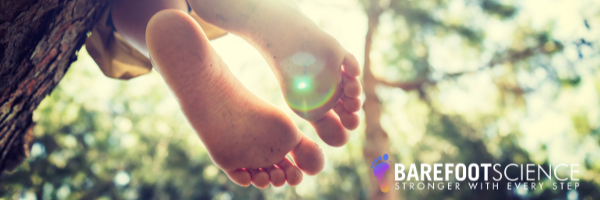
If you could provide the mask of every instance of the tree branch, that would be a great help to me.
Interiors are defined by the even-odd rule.
[[[488,68],[491,68],[499,64],[508,62],[512,63],[517,61],[526,59],[535,55],[543,53],[551,53],[554,51],[546,51],[543,44],[532,48],[528,48],[522,51],[517,52],[513,51],[509,51],[501,58],[493,59],[485,65],[476,69],[453,73],[447,73],[442,76],[439,80],[432,80],[428,78],[429,74],[429,71],[418,77],[410,81],[400,82],[390,82],[381,78],[374,76],[376,82],[385,86],[399,88],[405,90],[405,91],[418,90],[426,83],[434,85],[438,82],[449,79],[455,79],[467,74],[471,74],[476,73],[483,71]],[[526,91],[518,87],[502,87],[512,91],[518,94],[522,94]]]
[[[434,82],[430,81],[425,77],[420,77],[411,81],[403,82],[389,82],[389,81],[378,78],[376,79],[378,83],[386,86],[391,87],[399,88],[406,91],[416,90],[420,88],[424,83],[432,83]]]

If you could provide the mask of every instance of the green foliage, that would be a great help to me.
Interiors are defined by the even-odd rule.
[[[203,199],[234,197],[232,199],[264,199],[263,192],[254,188],[242,188],[229,181],[225,174],[213,165],[197,137],[185,122],[174,101],[164,86],[155,86],[162,83],[156,73],[139,81],[125,82],[106,79],[97,69],[83,68],[91,62],[87,57],[79,60],[52,94],[46,98],[34,114],[37,121],[34,131],[36,137],[31,154],[27,161],[14,172],[3,177],[0,183],[0,196],[7,198],[32,195],[40,199]],[[156,85],[152,88],[139,88],[143,85]]]
[[[355,170],[362,167],[360,162],[339,162],[316,177],[305,177],[305,186],[259,189],[252,186],[245,188],[239,186],[230,181],[222,171],[214,165],[198,137],[191,128],[181,112],[177,103],[158,74],[154,72],[129,81],[120,81],[107,78],[100,72],[83,48],[81,55],[52,94],[45,98],[34,114],[35,125],[34,130],[35,138],[30,157],[12,173],[3,175],[0,179],[0,198],[9,199],[19,198],[36,199],[297,199],[316,198],[316,194],[333,198],[338,197],[350,198],[366,197],[366,190],[361,188],[361,175]],[[323,187],[313,188],[314,183],[322,183]],[[299,123],[304,130],[307,125]]]
[[[500,3],[495,0],[483,0],[481,6],[481,8],[485,10],[485,11],[498,16],[502,18],[507,18],[511,17],[515,14],[517,10],[514,6],[510,5],[504,5]]]
[[[537,16],[530,13],[533,9],[543,14],[542,8],[527,7],[526,2],[485,0],[477,1],[450,0],[446,1],[425,0],[421,1],[392,1],[391,7],[384,7],[371,55],[374,62],[371,67],[375,75],[389,82],[414,82],[420,77],[427,77],[431,82],[414,91],[406,91],[384,86],[378,91],[386,112],[382,117],[382,125],[390,137],[392,144],[391,150],[402,163],[502,163],[536,163],[540,164],[575,163],[586,167],[579,183],[584,186],[576,192],[580,199],[600,199],[600,178],[597,173],[600,169],[600,147],[597,132],[600,107],[597,102],[600,85],[598,69],[600,50],[596,48],[600,41],[599,32],[582,19],[577,26],[573,21],[558,23],[567,14],[575,20],[580,13],[575,10],[561,11],[564,15],[553,13]],[[518,193],[511,191],[444,191],[434,190],[424,191],[412,190],[399,192],[408,199],[565,199],[574,192],[547,190]],[[599,20],[597,9],[595,14],[587,14],[585,18]],[[545,20],[545,26],[532,26],[534,20],[540,21]],[[586,2],[598,6],[598,2]],[[573,158],[574,154],[584,155]]]
[[[569,17],[580,21],[560,22],[566,18],[553,10],[546,16],[533,15],[527,1],[463,0],[433,0],[391,1],[390,5],[371,5],[369,0],[363,0],[364,10],[378,6],[383,8],[371,53],[372,71],[376,77],[391,82],[407,82],[424,77],[430,81],[417,90],[408,91],[381,85],[377,90],[383,110],[381,116],[381,124],[389,136],[391,161],[402,163],[527,163],[547,164],[566,163],[579,163],[581,167],[580,186],[577,192],[542,190],[520,193],[513,191],[473,191],[469,190],[397,191],[407,199],[566,199],[574,194],[580,199],[600,199],[600,107],[598,103],[600,96],[600,52],[599,11],[575,12],[567,6],[580,1],[573,1],[562,5]],[[15,172],[0,177],[0,198],[8,199],[34,196],[40,199],[368,199],[373,176],[369,166],[372,158],[363,158],[364,125],[360,127],[345,147],[339,148],[328,147],[319,141],[307,123],[294,117],[300,129],[319,142],[327,157],[326,169],[319,175],[305,178],[300,186],[259,190],[253,187],[243,188],[235,185],[212,163],[201,142],[189,126],[159,75],[154,73],[125,82],[105,78],[88,57],[80,56],[53,93],[45,99],[34,114],[36,138],[31,155]],[[275,81],[263,83],[264,76],[255,76],[257,68],[237,69],[231,69],[243,81],[260,79],[261,88],[253,92],[272,95],[258,95],[283,107]],[[587,0],[585,7],[598,9],[600,2]],[[547,7],[556,7],[556,1],[551,1]],[[508,171],[512,176],[519,171]]]

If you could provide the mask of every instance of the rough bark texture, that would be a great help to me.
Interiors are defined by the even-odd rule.
[[[30,144],[33,139],[32,128],[34,124],[32,120],[32,113],[46,95],[50,93],[61,79],[70,65],[77,57],[77,52],[84,44],[87,34],[109,3],[107,0],[1,0],[0,5],[0,136],[0,173],[13,170],[28,156]]]

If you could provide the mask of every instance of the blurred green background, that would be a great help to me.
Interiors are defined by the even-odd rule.
[[[366,55],[370,56],[369,68],[373,75],[364,78],[377,83],[363,95],[363,99],[374,99],[378,112],[360,112],[361,118],[376,119],[374,124],[363,121],[347,145],[339,148],[329,147],[320,141],[310,125],[297,116],[286,106],[274,76],[258,52],[240,38],[231,34],[210,42],[238,78],[257,95],[285,110],[308,136],[318,141],[328,159],[325,168],[319,175],[308,177],[297,187],[268,188],[261,190],[236,186],[212,163],[199,139],[187,123],[171,93],[156,72],[126,81],[110,79],[104,76],[83,48],[60,84],[42,103],[34,113],[36,138],[29,157],[17,170],[0,177],[0,199],[360,199],[381,198],[421,199],[600,199],[600,44],[600,0],[366,0],[298,0],[298,4],[307,15],[334,37],[363,63]],[[370,165],[373,159],[369,153],[374,145],[382,147],[379,151],[390,154],[392,162],[409,163],[533,163],[544,164],[571,163],[580,164],[580,186],[577,191],[551,190],[473,191],[469,190],[393,191],[386,196],[379,196]],[[372,42],[364,38],[372,30]]]

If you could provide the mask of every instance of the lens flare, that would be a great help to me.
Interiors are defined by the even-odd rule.
[[[286,99],[287,104],[293,109],[307,112],[321,107],[323,106],[332,99],[337,87],[336,85],[332,85],[327,88],[329,90],[324,90],[321,88],[315,88],[315,86],[313,78],[309,76],[300,76],[292,79],[291,85],[293,86],[291,92],[287,94],[288,96]]]
[[[339,87],[335,82],[330,79],[325,79],[319,76],[325,65],[324,61],[319,59],[309,52],[298,52],[291,56],[284,59],[280,62],[283,71],[287,77],[286,81],[289,88],[286,93],[286,101],[289,106],[296,111],[307,113],[322,107],[326,104],[331,101],[336,92]]]
[[[302,82],[298,84],[298,89],[302,89],[306,88],[306,83]]]
[[[294,93],[313,93],[314,88],[312,88],[312,84],[311,84],[313,81],[311,77],[305,76],[301,76],[293,79],[293,83],[292,84],[296,86]]]
[[[307,90],[309,89],[308,84],[308,83],[304,81],[300,81],[297,85],[297,89],[300,90]]]

